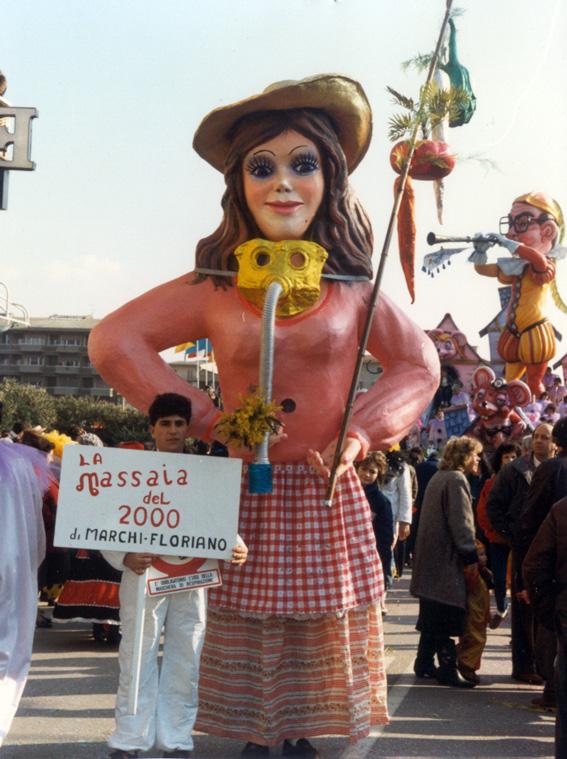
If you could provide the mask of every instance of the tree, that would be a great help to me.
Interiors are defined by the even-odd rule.
[[[97,401],[90,398],[66,396],[56,398],[56,426],[58,430],[74,436],[80,428],[96,433],[106,445],[115,446],[120,442],[135,440],[142,442],[149,440],[147,417],[135,409],[130,407],[125,409],[106,401]]]
[[[52,428],[56,417],[55,400],[45,389],[26,384],[22,384],[13,379],[4,379],[0,384],[0,400],[3,404],[2,411],[2,427],[10,430],[17,421],[33,427],[39,425],[46,428]]]

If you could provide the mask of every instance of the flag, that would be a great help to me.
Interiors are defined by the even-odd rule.
[[[205,359],[210,357],[212,353],[212,347],[210,341],[206,338],[205,338],[192,342],[183,343],[175,348],[175,352],[178,353],[183,351],[185,355],[185,358],[194,358]]]

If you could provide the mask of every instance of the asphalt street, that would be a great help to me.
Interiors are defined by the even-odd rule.
[[[408,594],[408,578],[397,580],[388,598],[388,614],[385,620],[391,724],[354,745],[343,739],[330,737],[313,740],[324,759],[365,759],[417,757],[478,757],[483,759],[553,757],[554,714],[530,706],[532,700],[541,690],[511,681],[509,627],[506,621],[497,631],[490,631],[480,674],[482,683],[473,690],[460,690],[416,680],[412,668],[417,642],[417,634],[414,628],[418,604]],[[92,641],[90,625],[74,623],[37,630],[29,679],[12,729],[0,753],[1,759],[100,759],[108,755],[105,739],[112,729],[114,697],[117,683],[117,650]],[[194,759],[238,759],[242,746],[232,741],[196,734]],[[144,755],[145,759],[160,756],[155,752]],[[278,749],[270,753],[276,757],[281,753]]]

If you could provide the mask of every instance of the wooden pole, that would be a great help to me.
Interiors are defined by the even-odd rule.
[[[357,389],[360,371],[365,353],[384,270],[394,228],[415,148],[420,122],[419,116],[424,104],[424,98],[434,76],[451,12],[452,0],[446,0],[446,9],[434,53],[432,57],[424,87],[417,117],[410,137],[408,155],[401,174],[380,256],[377,273],[368,309],[365,326],[361,339],[346,406],[334,456],[325,503],[329,508],[332,504],[337,478],[337,470],[340,463],[340,458],[349,425]]]

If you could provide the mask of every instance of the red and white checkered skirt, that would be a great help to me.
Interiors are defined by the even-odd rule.
[[[382,567],[377,553],[369,506],[355,471],[352,467],[339,478],[331,509],[324,504],[327,483],[306,464],[273,465],[273,493],[266,495],[248,494],[248,472],[245,466],[242,483],[239,532],[250,549],[246,565],[239,567],[227,564],[223,569],[223,586],[209,591],[209,608],[230,609],[242,615],[277,615],[287,617],[315,616],[328,613],[340,614],[351,609],[375,603],[384,592]]]

